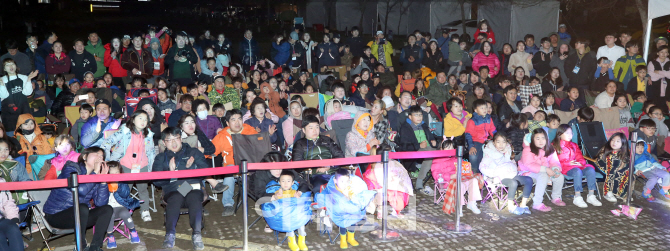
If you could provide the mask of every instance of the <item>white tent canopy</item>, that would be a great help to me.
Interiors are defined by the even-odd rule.
[[[479,19],[486,19],[495,33],[497,49],[500,49],[504,43],[514,43],[515,41],[522,40],[526,34],[532,34],[536,36],[535,39],[537,41],[553,32],[557,31],[560,6],[560,2],[556,1],[535,1],[527,3],[523,1],[516,1],[512,4],[497,2],[479,5],[478,14]]]
[[[648,60],[650,42],[652,25],[652,20],[659,17],[670,15],[670,1],[666,0],[649,0],[648,7],[648,12],[647,29],[645,33],[645,52],[644,57],[646,63]]]

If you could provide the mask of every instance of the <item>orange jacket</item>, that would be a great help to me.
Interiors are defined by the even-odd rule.
[[[48,142],[47,138],[43,136],[39,126],[35,123],[34,133],[36,136],[31,143],[21,134],[20,126],[28,120],[32,120],[35,121],[34,117],[30,114],[21,114],[18,118],[16,126],[15,137],[19,142],[21,146],[21,151],[26,153],[26,160],[34,154],[43,155],[50,154],[54,152],[53,148]],[[32,172],[30,162],[26,161],[26,170],[30,175]]]
[[[230,127],[226,127],[217,134],[212,141],[216,148],[214,156],[221,154],[223,158],[223,166],[234,165],[233,144],[232,138],[230,132]],[[240,134],[245,135],[252,135],[258,133],[253,127],[247,124],[243,124],[243,128]]]

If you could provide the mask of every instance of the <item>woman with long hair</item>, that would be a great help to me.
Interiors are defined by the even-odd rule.
[[[425,53],[422,63],[424,66],[429,68],[435,72],[439,72],[444,71],[445,62],[443,59],[443,55],[436,41],[431,41],[428,46],[428,48]]]
[[[122,47],[121,40],[117,37],[113,37],[110,43],[109,43],[104,46],[105,50],[104,59],[104,65],[109,68],[108,72],[112,74],[114,85],[118,86],[125,89],[125,84],[123,80],[124,77],[127,77],[127,70],[123,69],[121,65],[121,57],[127,48]]]
[[[480,72],[480,67],[484,66],[488,66],[489,72],[489,78],[493,78],[498,75],[501,69],[500,66],[500,61],[493,51],[492,44],[488,41],[484,41],[481,45],[481,50],[473,59],[472,67],[475,72]]]
[[[563,91],[564,89],[563,81],[561,77],[561,73],[559,68],[555,67],[553,67],[550,72],[548,76],[544,78],[542,84],[541,83],[543,93],[555,91]]]

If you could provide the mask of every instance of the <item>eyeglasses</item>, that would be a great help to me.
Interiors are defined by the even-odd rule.
[[[165,141],[164,139],[165,143],[173,143],[171,142],[179,143],[181,140],[181,138],[173,138],[169,139],[165,139]]]

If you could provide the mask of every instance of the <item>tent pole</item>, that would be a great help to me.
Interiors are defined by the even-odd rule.
[[[650,47],[650,41],[652,26],[652,19],[648,19],[647,24],[647,28],[645,32],[645,36],[644,53],[644,61],[647,62],[648,62],[649,51]]]

